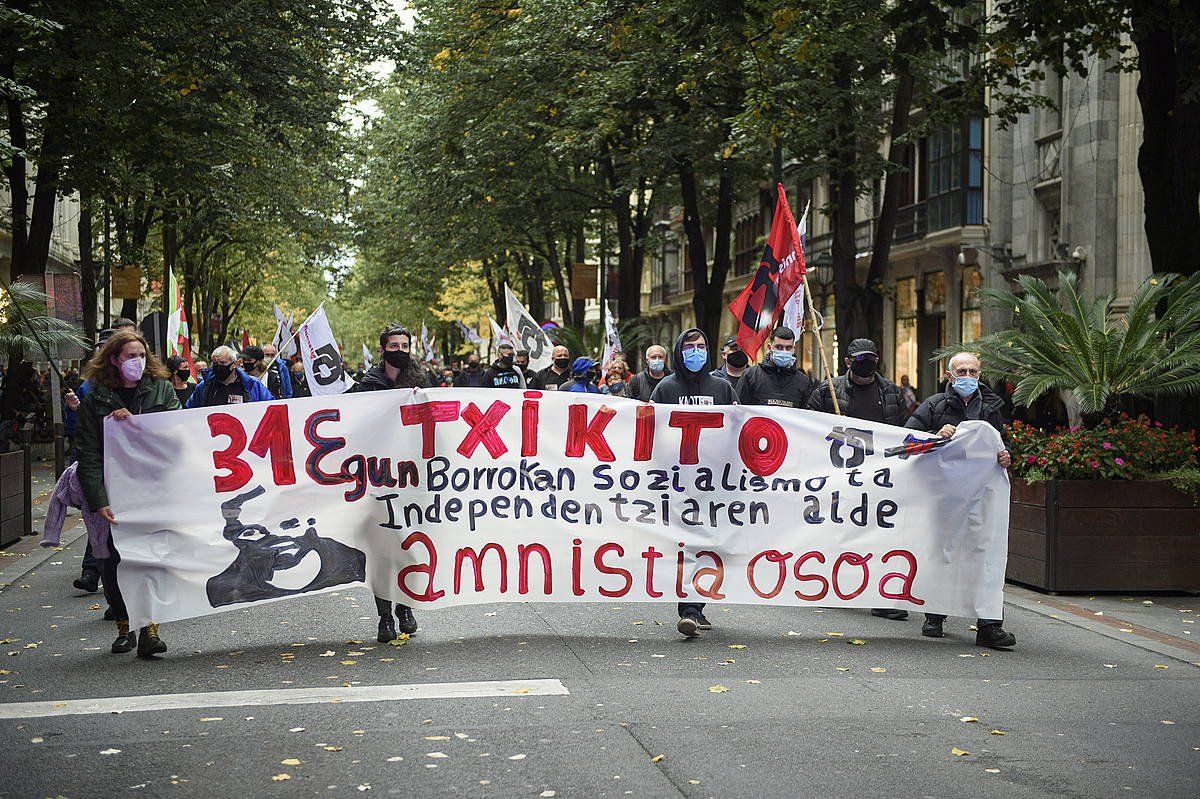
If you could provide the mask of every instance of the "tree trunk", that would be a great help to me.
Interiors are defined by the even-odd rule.
[[[11,253],[10,280],[30,273],[28,249],[28,215],[27,160],[21,153],[26,152],[28,145],[27,133],[23,116],[23,103],[10,95],[5,101],[9,142],[16,152],[4,169],[8,181],[11,203]],[[0,77],[15,82],[13,58],[16,54],[10,54],[0,64]]]
[[[688,264],[693,276],[693,308],[696,318],[696,326],[702,330],[708,339],[710,351],[715,352],[719,348],[718,335],[721,317],[725,309],[724,288],[730,265],[730,248],[733,212],[733,175],[728,161],[723,159],[721,164],[714,231],[714,257],[710,268],[707,257],[700,211],[698,179],[691,161],[685,160],[680,164],[679,174],[684,210],[684,230],[688,248]]]
[[[84,337],[89,341],[94,341],[96,336],[99,290],[97,270],[93,256],[94,240],[92,224],[93,218],[93,200],[90,192],[82,191],[80,197],[80,214],[78,226],[80,261],[80,282]]]
[[[45,273],[54,227],[54,212],[57,199],[59,174],[61,162],[48,120],[46,124],[48,129],[44,132],[35,185],[32,214],[29,223],[28,248],[28,259],[25,265],[26,273]]]
[[[1138,0],[1131,5],[1132,38],[1138,48],[1140,69],[1137,90],[1143,118],[1143,141],[1138,152],[1138,166],[1144,192],[1145,231],[1154,272],[1196,273],[1200,268],[1194,249],[1195,232],[1200,229],[1200,147],[1200,100],[1194,96],[1200,87],[1200,51],[1189,37],[1178,32],[1200,29],[1200,10],[1195,3],[1172,3],[1167,0]]]
[[[839,351],[844,351],[851,340],[867,334],[861,312],[861,289],[857,281],[855,236],[857,184],[855,168],[857,156],[851,91],[855,64],[847,57],[839,57],[834,76],[834,83],[843,98],[841,121],[835,129],[831,155],[835,170],[832,176],[831,253],[833,262],[836,303],[836,329]],[[838,352],[831,368],[839,372],[842,355]]]

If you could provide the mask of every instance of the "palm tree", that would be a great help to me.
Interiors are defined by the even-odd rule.
[[[1027,275],[1018,278],[1022,296],[1003,290],[981,290],[983,305],[1011,313],[1014,327],[965,344],[942,348],[934,357],[941,358],[962,350],[978,352],[988,373],[1015,383],[1014,403],[1027,406],[1052,388],[1070,391],[1078,401],[1086,425],[1091,426],[1116,414],[1123,396],[1183,395],[1200,393],[1200,275],[1155,274],[1142,284],[1124,314],[1111,314],[1113,294],[1091,300],[1080,293],[1076,275],[1060,271],[1057,297],[1042,280]]]
[[[75,347],[90,348],[78,329],[68,322],[46,315],[48,296],[31,283],[16,279],[12,284],[0,287],[0,353],[6,353],[10,364],[23,359],[33,361],[47,358],[46,350],[51,357],[60,351]]]

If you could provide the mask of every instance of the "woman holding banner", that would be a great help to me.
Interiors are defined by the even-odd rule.
[[[78,476],[88,505],[113,526],[118,523],[111,509],[104,482],[103,424],[108,416],[120,422],[127,420],[133,415],[177,409],[181,407],[165,368],[149,350],[144,338],[135,331],[122,331],[113,334],[86,365],[85,375],[93,387],[80,406],[77,426]],[[129,616],[118,584],[117,569],[120,559],[110,531],[106,541],[92,549],[99,560],[105,596],[117,622],[118,635],[111,647],[112,653],[127,653],[136,646],[138,657],[149,657],[166,651],[166,646],[158,634],[158,624],[151,623],[141,629],[140,637],[129,628]]]

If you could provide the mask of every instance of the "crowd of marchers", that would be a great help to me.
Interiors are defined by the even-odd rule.
[[[763,357],[755,364],[732,336],[722,343],[719,368],[713,369],[709,341],[699,328],[685,330],[670,349],[655,343],[645,350],[645,368],[633,375],[620,356],[605,366],[586,356],[574,357],[565,345],[554,346],[551,365],[537,371],[529,369],[529,353],[501,342],[495,360],[485,368],[475,352],[457,370],[423,362],[414,352],[412,332],[395,324],[380,332],[375,365],[359,371],[350,392],[446,386],[601,393],[659,404],[706,405],[742,404],[841,414],[861,420],[910,428],[943,437],[954,436],[957,425],[967,420],[983,420],[1004,434],[1006,402],[982,380],[982,366],[976,354],[960,352],[948,360],[943,390],[919,402],[905,379],[898,386],[880,373],[879,347],[868,339],[854,339],[846,349],[843,374],[816,383],[797,365],[797,334],[784,326],[771,331]],[[195,361],[199,377],[194,379],[188,364],[177,357],[160,362],[131,321],[120,320],[101,340],[82,371],[83,382],[66,393],[65,405],[78,416],[72,448],[77,460],[62,474],[52,497],[43,544],[57,546],[67,506],[81,509],[88,534],[88,544],[77,588],[91,593],[103,588],[108,607],[106,618],[116,623],[118,633],[110,650],[149,658],[167,650],[156,623],[132,630],[118,579],[119,556],[110,529],[117,523],[105,489],[103,423],[108,416],[120,422],[138,414],[309,396],[303,363],[282,360],[273,347],[215,348],[206,360]],[[418,624],[411,607],[376,596],[379,642],[417,633]],[[1004,650],[1015,645],[1015,635],[1003,629],[1001,619],[978,619],[976,644]],[[683,636],[694,637],[712,626],[701,603],[679,603],[677,629]],[[927,613],[920,632],[928,637],[943,637],[945,617]],[[899,622],[908,619],[906,610],[881,607],[872,614]],[[997,452],[998,466],[1009,467],[1009,452]]]

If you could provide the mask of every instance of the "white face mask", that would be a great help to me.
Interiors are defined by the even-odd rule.
[[[132,382],[136,382],[140,380],[145,370],[146,362],[145,357],[134,357],[122,362],[120,368],[122,376],[127,380]]]

